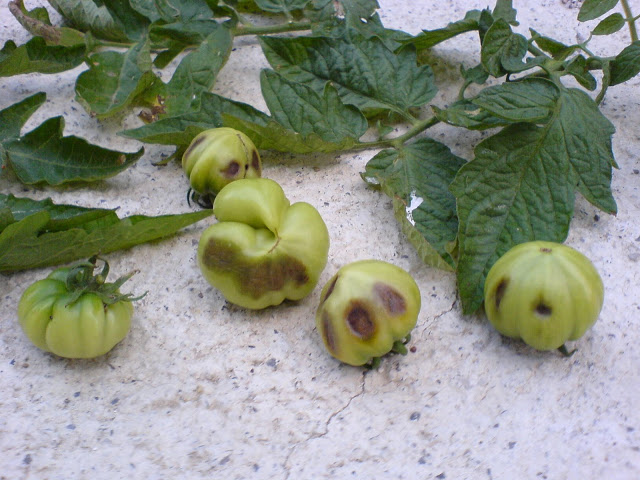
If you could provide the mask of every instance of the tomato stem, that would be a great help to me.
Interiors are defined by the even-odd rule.
[[[577,350],[578,349],[574,349],[570,351],[567,348],[565,344],[564,344],[558,348],[558,350],[560,353],[566,357],[571,357]]]

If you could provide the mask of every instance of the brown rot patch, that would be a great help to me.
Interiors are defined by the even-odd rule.
[[[258,153],[256,150],[252,150],[252,157],[251,164],[252,168],[258,172],[262,171],[261,170],[260,158]]]
[[[508,286],[509,280],[508,278],[502,278],[498,285],[497,285],[494,298],[495,298],[495,305],[496,309],[498,309],[503,298],[505,294],[507,286]]]
[[[230,270],[236,262],[238,255],[238,251],[228,244],[221,242],[214,238],[212,238],[207,242],[202,259],[204,265],[211,270]]]
[[[338,275],[336,275],[332,278],[324,296],[325,297],[321,299],[321,304],[325,302],[333,292],[335,287],[338,280]]]
[[[194,139],[190,145],[187,149],[184,154],[185,158],[189,156],[192,151],[206,139],[207,138],[203,135]]]
[[[325,341],[328,350],[332,353],[336,354],[336,342],[335,333],[332,325],[331,320],[327,312],[323,312],[322,319],[322,331],[321,333]]]
[[[348,308],[346,318],[346,320],[352,332],[357,336],[364,340],[371,338],[375,334],[376,326],[371,314],[363,303],[354,300]]]
[[[407,308],[405,299],[399,292],[390,286],[381,282],[377,282],[374,286],[373,290],[375,295],[379,298],[385,309],[392,315],[400,315],[405,313]]]
[[[551,316],[552,312],[552,308],[548,305],[542,301],[540,301],[536,304],[535,309],[535,311],[538,315],[543,317],[547,317]]]
[[[240,165],[236,160],[232,160],[225,169],[222,170],[222,172],[226,177],[231,178],[232,178],[236,176],[240,170]]]
[[[541,247],[540,250],[541,253],[552,253],[552,249],[548,247]]]
[[[251,262],[235,247],[225,242],[220,242],[213,238],[208,241],[205,248],[202,261],[208,269],[234,277],[239,284],[241,292],[254,298],[259,298],[268,292],[281,290],[288,284],[292,284],[298,287],[305,285],[309,280],[308,272],[303,263],[296,259],[288,256],[274,259],[268,258],[261,262]]]

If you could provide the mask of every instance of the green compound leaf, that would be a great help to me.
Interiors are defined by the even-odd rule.
[[[200,109],[196,111],[162,119],[156,122],[134,129],[121,132],[121,135],[148,143],[155,143],[169,145],[176,145],[180,148],[185,148],[197,134],[207,129],[225,126],[240,130],[249,136],[258,149],[265,150],[272,150],[300,154],[319,152],[333,152],[353,148],[358,142],[350,137],[345,137],[338,143],[324,140],[314,132],[305,136],[280,124],[268,115],[247,104],[230,100],[212,93],[206,92],[202,94]]]
[[[481,61],[486,70],[494,77],[500,77],[510,72],[519,71],[523,68],[528,68],[533,65],[522,67],[522,60],[527,53],[528,43],[526,38],[522,35],[513,33],[509,24],[504,19],[499,19],[494,22],[488,30],[484,37],[481,52]]]
[[[146,92],[145,97],[152,102],[159,97],[163,99],[163,116],[173,116],[197,109],[203,92],[208,92],[213,86],[219,72],[225,64],[231,52],[233,44],[231,31],[223,25],[218,24],[215,28],[198,47],[183,58],[168,83],[156,82],[156,86]]]
[[[46,93],[40,92],[28,97],[21,101],[6,108],[0,112],[0,143],[19,137],[21,129],[34,112],[46,101]]]
[[[560,89],[551,81],[540,78],[533,78],[515,82],[506,82],[497,86],[485,88],[475,98],[471,100],[473,104],[498,117],[511,122],[539,122],[547,120],[553,112],[557,104],[557,100],[560,95]]]
[[[600,22],[593,31],[593,35],[607,35],[612,34],[618,31],[623,28],[626,23],[625,19],[620,13],[616,13],[607,17]]]
[[[94,209],[85,209],[81,207],[62,205],[54,205],[49,201],[28,203],[30,199],[18,199],[0,194],[0,222],[9,215],[16,203],[24,214],[16,213],[13,221],[9,221],[0,232],[0,272],[8,272],[61,264],[99,254],[105,254],[169,236],[181,229],[211,215],[210,210],[174,215],[166,215],[155,217],[137,215],[119,219],[114,210]]]
[[[64,126],[64,117],[55,117],[47,120],[35,129],[23,136],[3,143],[9,163],[21,182],[28,184],[45,183],[53,185],[77,181],[92,181],[108,178],[117,174],[127,168],[141,157],[144,151],[143,147],[136,153],[125,153],[107,149],[90,144],[85,140],[74,136],[62,137]]]
[[[136,44],[123,53],[115,51],[107,51],[98,53],[91,56],[88,61],[90,68],[79,76],[76,82],[76,89],[77,99],[92,114],[102,118],[115,114],[130,106],[139,95],[153,84],[157,78],[151,70],[151,62],[149,40],[145,40]]]
[[[260,78],[263,95],[268,108],[274,120],[284,127],[301,134],[305,139],[314,133],[326,142],[339,143],[348,138],[355,140],[359,139],[367,130],[367,121],[363,114],[354,106],[342,103],[337,91],[331,84],[327,82],[322,96],[318,95],[315,91],[305,85],[292,82],[271,70],[263,70]]]
[[[449,23],[446,27],[432,30],[424,30],[415,37],[404,41],[404,43],[410,43],[414,45],[418,51],[428,49],[440,43],[466,32],[478,30],[481,11],[477,10],[471,10],[466,13],[464,19]]]
[[[384,111],[394,112],[407,116],[410,108],[422,106],[431,100],[437,92],[431,67],[417,65],[415,48],[405,47],[395,53],[388,49],[382,40],[376,37],[366,39],[354,34],[350,39],[319,37],[308,37],[288,38],[266,37],[261,39],[263,50],[272,68],[289,80],[309,86],[319,93],[323,92],[326,82],[330,82],[337,90],[344,103],[355,105],[367,115]]]
[[[612,86],[623,83],[640,73],[640,41],[635,41],[620,52],[610,63],[610,85]]]
[[[259,8],[267,12],[276,13],[281,13],[290,14],[292,11],[304,9],[311,0],[256,0],[256,4],[257,4]]]
[[[65,46],[48,45],[42,37],[35,37],[19,47],[13,41],[8,40],[0,51],[0,77],[5,77],[35,72],[50,74],[62,72],[76,67],[84,61],[85,45]]]
[[[450,187],[456,197],[459,222],[459,253],[457,274],[460,294],[465,312],[472,313],[482,304],[484,280],[489,269],[498,258],[514,245],[531,240],[547,240],[562,242],[566,237],[573,211],[576,188],[592,203],[605,211],[613,213],[616,207],[610,188],[612,166],[615,165],[611,149],[612,125],[599,111],[591,98],[580,90],[562,90],[551,120],[543,126],[522,123],[509,126],[499,133],[483,141],[476,147],[474,160],[463,166]]]
[[[83,31],[89,31],[98,38],[116,41],[139,40],[145,35],[149,25],[149,21],[132,8],[128,0],[111,0],[107,2],[88,0],[49,0],[50,4],[76,28]]]
[[[484,110],[473,103],[469,100],[462,100],[454,103],[446,109],[441,109],[435,106],[432,106],[435,116],[441,121],[451,125],[466,128],[470,130],[482,130],[510,125],[512,122],[497,117]]]
[[[458,170],[464,165],[464,160],[454,155],[445,145],[428,138],[421,138],[415,142],[397,149],[383,150],[369,161],[362,176],[367,183],[380,189],[392,199],[395,216],[403,232],[414,246],[425,263],[435,267],[447,270],[454,270],[455,260],[452,254],[454,248],[458,225],[456,214],[455,198],[448,189]]]
[[[618,0],[585,0],[580,9],[577,19],[582,22],[596,19],[616,7]]]

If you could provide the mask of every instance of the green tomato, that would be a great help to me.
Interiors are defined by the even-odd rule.
[[[198,262],[205,279],[221,292],[228,301],[246,308],[259,309],[282,303],[285,299],[298,300],[308,295],[315,286],[326,264],[329,246],[328,230],[318,211],[308,203],[300,202],[291,205],[280,186],[273,180],[260,178],[238,180],[224,187],[216,197],[212,208],[219,222],[204,230],[200,240],[198,250]]]
[[[504,336],[520,339],[537,350],[551,350],[563,347],[566,341],[579,339],[596,321],[603,305],[604,289],[600,276],[589,259],[579,252],[565,245],[543,241],[532,241],[515,246],[500,258],[491,268],[486,279],[484,288],[485,312],[492,325]]]
[[[225,186],[235,180],[245,178],[260,178],[262,168],[260,156],[255,146],[249,137],[240,131],[230,128],[224,127],[206,130],[197,135],[184,153],[182,159],[182,167],[188,178],[192,189],[202,195],[215,195]]]
[[[416,324],[421,305],[421,297],[419,289],[411,275],[401,268],[386,262],[375,260],[364,260],[351,263],[341,268],[324,287],[321,293],[321,301],[316,313],[316,327],[329,353],[340,361],[355,366],[364,365],[392,351],[406,352],[402,345]]]
[[[18,304],[18,320],[27,337],[40,349],[67,358],[93,358],[107,353],[126,336],[130,328],[133,309],[131,301],[137,299],[119,292],[118,287],[132,275],[124,277],[112,284],[104,283],[108,269],[107,263],[100,276],[92,277],[95,262],[92,258],[89,263],[84,263],[74,267],[66,267],[55,270],[46,278],[35,282],[25,290]]]

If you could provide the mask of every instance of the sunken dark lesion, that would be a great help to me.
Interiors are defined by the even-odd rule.
[[[252,154],[251,165],[254,170],[260,174],[261,172],[261,164],[259,155],[257,151],[258,150],[252,150]]]
[[[219,241],[214,238],[210,238],[205,248],[202,260],[205,267],[210,270],[235,276],[240,285],[240,291],[245,294],[257,299],[269,292],[282,290],[288,284],[292,283],[297,287],[301,287],[310,281],[309,273],[303,263],[293,257],[285,255],[275,258],[267,257],[261,263],[249,262],[238,248],[226,242]]]
[[[373,288],[373,293],[380,301],[388,313],[394,316],[401,315],[407,312],[407,307],[406,301],[402,294],[392,287],[382,282],[377,282]]]
[[[334,329],[329,315],[326,311],[322,313],[321,325],[322,331],[321,333],[324,340],[326,346],[330,353],[337,354],[337,341]]]
[[[337,283],[339,276],[340,275],[335,275],[331,280],[323,297],[320,301],[320,305],[324,304],[333,292]]]
[[[541,299],[535,304],[534,310],[537,315],[541,317],[550,317],[552,314],[552,310],[551,306],[548,305],[548,303]]]
[[[373,337],[376,332],[376,328],[375,317],[366,304],[357,300],[351,301],[346,310],[345,319],[352,333],[363,340],[367,340]]]
[[[203,135],[202,136],[195,138],[184,153],[184,157],[186,158],[190,155],[192,151],[204,141],[205,141],[206,137],[207,136]]]
[[[224,176],[228,178],[233,178],[237,176],[239,171],[241,167],[239,162],[235,160],[231,160],[226,167],[222,170],[221,171]]]
[[[507,287],[509,283],[509,278],[503,277],[497,285],[495,290],[494,297],[495,309],[499,309],[502,300],[506,292]]]

